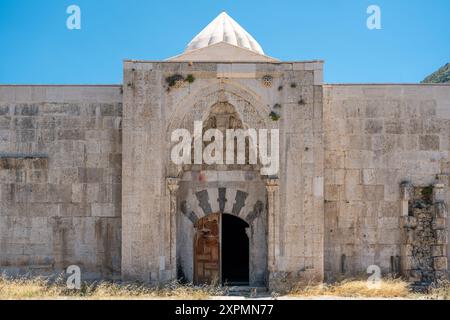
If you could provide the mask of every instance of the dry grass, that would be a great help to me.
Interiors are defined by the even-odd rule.
[[[376,288],[368,286],[367,281],[359,280],[346,280],[333,284],[326,284],[310,285],[299,287],[293,290],[289,295],[296,296],[302,296],[306,297],[319,296],[348,297],[357,298],[411,298],[411,293],[406,282],[395,279],[386,279],[381,281],[380,286]]]
[[[154,287],[138,284],[113,283],[109,282],[84,283],[80,290],[73,290],[67,289],[65,282],[60,279],[51,282],[44,278],[29,278],[11,279],[4,277],[0,277],[0,300],[15,299],[156,299],[160,298],[175,299],[188,299],[199,300],[223,294],[220,288],[213,286],[207,286],[181,285],[177,282],[173,282],[165,286],[159,287]]]
[[[427,293],[418,293],[411,290],[409,283],[399,279],[388,278],[382,280],[378,288],[369,287],[366,280],[352,279],[343,280],[332,284],[324,284],[300,286],[290,292],[290,296],[305,297],[315,297],[326,296],[348,298],[368,298],[413,299],[429,299],[450,300],[450,281],[440,281],[436,283],[429,288]]]
[[[165,286],[159,287],[152,287],[140,284],[113,283],[109,282],[84,283],[80,290],[68,290],[62,277],[53,282],[43,278],[28,278],[12,279],[0,276],[0,300],[15,299],[182,299],[199,300],[227,294],[226,290],[213,286],[206,286],[182,285],[177,282],[173,282]],[[394,299],[398,298],[415,299],[450,299],[450,282],[441,282],[431,287],[428,294],[420,294],[411,292],[408,283],[398,279],[384,279],[378,289],[368,287],[365,280],[345,280],[333,284],[303,285],[290,292],[289,296],[293,298],[320,298],[326,296],[336,298],[389,298]]]

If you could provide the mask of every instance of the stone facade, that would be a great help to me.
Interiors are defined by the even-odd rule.
[[[374,264],[380,266],[383,273],[398,273],[398,265],[406,261],[401,249],[404,243],[403,234],[402,219],[408,215],[408,204],[405,205],[405,194],[401,192],[401,184],[407,182],[416,187],[427,187],[443,180],[440,200],[444,206],[448,205],[449,140],[450,124],[450,87],[446,85],[324,85],[325,177],[325,270],[328,277],[332,278],[340,274],[354,275],[365,272],[367,266]],[[442,251],[448,251],[447,241],[443,244]],[[413,243],[420,240],[412,238]]]
[[[181,277],[188,281],[194,280],[194,241],[197,221],[214,213],[234,215],[248,224],[250,285],[284,289],[299,283],[328,280],[365,273],[368,266],[378,265],[384,274],[401,274],[415,281],[448,276],[448,192],[450,113],[450,85],[323,85],[322,61],[298,62],[259,61],[253,62],[125,61],[123,86],[0,86],[0,268],[2,272],[48,274],[64,271],[69,265],[80,265],[84,278],[136,280],[157,284]],[[280,129],[280,167],[277,175],[263,176],[256,165],[176,165],[170,160],[172,130],[183,128],[193,131],[194,121],[214,119],[227,126],[261,129]],[[419,208],[421,191],[430,187],[432,191],[429,204]]]
[[[197,218],[212,212],[204,209],[194,195],[203,189],[208,206],[218,207],[218,188],[226,188],[227,212],[236,202],[237,190],[249,195],[238,215],[245,219],[252,213],[257,202],[263,203],[263,211],[256,216],[251,227],[258,241],[254,242],[255,278],[249,283],[257,284],[283,281],[287,283],[301,279],[315,279],[319,281],[323,278],[323,166],[322,89],[322,62],[286,63],[206,63],[129,61],[125,63],[124,91],[123,150],[122,272],[124,279],[136,279],[153,282],[158,282],[173,278],[177,267],[171,255],[178,248],[177,257],[182,261],[190,260],[184,264],[190,275],[186,277],[192,280],[192,255],[188,254],[189,249],[172,243],[177,236],[185,240],[183,245],[191,246],[193,227],[189,217],[192,210]],[[271,129],[280,128],[280,171],[275,183],[246,166],[239,168],[202,168],[176,166],[170,162],[171,134],[174,129],[181,128],[192,130],[194,121],[207,119],[212,107],[225,101],[235,109],[245,127]],[[185,202],[190,204],[189,211],[173,210],[171,198],[176,196],[167,188],[167,179],[181,179],[177,199],[177,209]],[[194,82],[171,87],[165,79],[179,74],[185,77],[190,73],[195,78]],[[175,211],[178,215],[178,229],[169,222]],[[269,115],[274,110],[280,113],[280,121],[273,121]],[[269,75],[272,82],[269,87],[262,79]],[[193,182],[185,183],[187,177]],[[203,174],[203,181],[197,177]]]
[[[8,273],[53,274],[65,271],[67,267],[74,264],[80,266],[85,279],[110,278],[120,278],[121,208],[121,135],[122,99],[121,86],[0,86],[0,265],[2,271]]]

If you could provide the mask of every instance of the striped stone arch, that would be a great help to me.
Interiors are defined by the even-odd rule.
[[[190,199],[182,201],[180,205],[181,213],[189,219],[194,225],[200,219],[210,214],[217,213],[231,214],[240,218],[247,222],[250,226],[264,211],[264,203],[259,200],[248,201],[249,199],[249,194],[244,191],[236,189],[223,187],[217,188],[209,188],[197,192]]]

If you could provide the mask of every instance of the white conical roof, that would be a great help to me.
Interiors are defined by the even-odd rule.
[[[185,52],[207,47],[216,43],[223,42],[247,49],[260,54],[264,55],[263,49],[254,38],[233,19],[226,13],[224,11],[207,26],[189,43]]]

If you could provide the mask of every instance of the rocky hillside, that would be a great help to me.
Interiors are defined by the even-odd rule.
[[[424,79],[421,83],[450,83],[450,63],[448,63],[442,67],[438,70]]]

